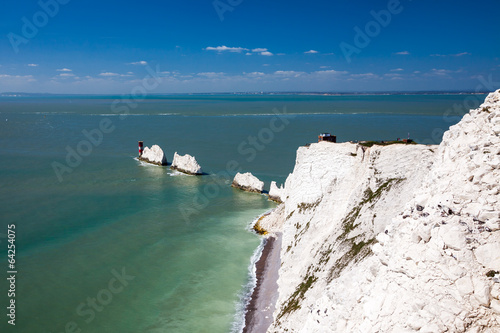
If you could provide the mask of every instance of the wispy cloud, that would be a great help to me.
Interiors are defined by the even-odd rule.
[[[304,72],[298,71],[275,71],[274,74],[279,76],[286,77],[298,77],[304,74]]]
[[[403,71],[403,69],[401,68],[398,68],[394,69],[389,70],[392,72],[396,72]]]
[[[16,75],[0,74],[0,81],[14,80],[18,81],[20,81],[18,80],[31,82],[36,81],[33,75]]]
[[[375,74],[370,72],[371,73],[369,73],[351,74],[350,77],[356,79],[374,79],[379,78],[379,76]]]
[[[455,70],[441,69],[437,69],[435,68],[430,71],[430,72],[424,74],[427,76],[450,77],[449,76],[451,75],[449,74],[460,73],[464,71],[461,69]]]
[[[318,51],[314,50],[310,50],[303,53],[308,54],[315,54],[320,53]]]
[[[205,50],[210,51],[224,52],[227,51],[227,52],[240,53],[244,51],[248,51],[248,49],[241,47],[229,47],[222,45],[224,46],[210,47],[210,46],[205,48]]]
[[[147,61],[136,61],[138,62],[134,62],[128,63],[131,65],[142,65],[144,66],[148,64]]]
[[[315,74],[326,75],[341,75],[348,74],[348,72],[346,71],[327,70],[326,70],[321,70],[323,71],[318,71],[314,72]]]
[[[408,51],[402,51],[394,53],[396,55],[410,55],[410,52]]]
[[[196,74],[199,76],[210,78],[215,78],[224,76],[226,74],[223,72],[201,72]]]
[[[121,75],[117,73],[107,72],[102,72],[104,73],[100,73],[99,76],[106,77],[116,77]]]
[[[31,67],[37,67],[40,65],[36,64],[35,64],[31,63],[33,64],[29,64],[26,66]]]
[[[243,73],[243,75],[249,77],[254,78],[261,77],[265,75],[265,73],[261,72],[252,72],[250,73]]]
[[[384,74],[384,77],[388,78],[392,80],[399,80],[403,79],[401,74],[397,73],[386,73],[388,74]]]
[[[67,68],[61,68],[63,69],[58,69],[55,71],[66,72],[72,72],[72,70]]]
[[[467,55],[471,55],[471,53],[467,52],[460,52],[462,53],[453,54],[449,54],[445,55],[441,54],[431,54],[432,57],[459,57]]]
[[[58,75],[58,77],[67,78],[76,76],[72,73],[62,73]]]
[[[237,53],[241,53],[245,52],[245,55],[249,55],[258,54],[264,56],[271,56],[275,55],[266,48],[256,48],[250,49],[242,47],[229,47],[222,45],[224,46],[211,47],[207,47],[203,50],[211,51],[215,51],[219,53],[226,52]]]
[[[274,54],[270,52],[269,52],[267,48],[255,48],[251,50],[252,52],[257,53],[264,56],[271,56]]]

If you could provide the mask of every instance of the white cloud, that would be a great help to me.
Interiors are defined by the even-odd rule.
[[[320,53],[318,51],[314,50],[310,50],[303,53],[308,54],[315,54]]]
[[[275,71],[274,74],[280,77],[298,77],[304,74],[304,72],[294,71]]]
[[[429,72],[424,75],[430,76],[449,77],[450,75],[450,74],[463,72],[462,71],[461,69],[457,70],[438,69],[433,68],[430,72]]]
[[[32,75],[23,75],[25,76],[20,75],[16,75],[0,74],[0,81],[6,81],[2,79],[11,80],[26,80],[29,82],[31,82],[36,81]]]
[[[117,73],[107,72],[102,72],[104,73],[100,73],[99,76],[108,77],[114,77],[119,76],[121,75]]]
[[[200,72],[202,73],[197,73],[198,76],[203,76],[209,78],[213,78],[217,77],[224,76],[225,73],[221,72]]]
[[[408,55],[411,53],[408,51],[402,51],[394,53],[396,55]]]
[[[240,53],[244,51],[248,51],[248,49],[240,47],[229,47],[222,45],[224,46],[210,47],[206,47],[205,50],[212,51],[222,52],[227,51],[229,52]]]
[[[346,71],[327,70],[326,70],[322,70],[324,71],[318,71],[314,72],[314,73],[322,75],[337,75],[348,74],[348,72]]]
[[[29,64],[26,66],[31,67],[37,67],[40,65],[36,64]]]
[[[72,73],[62,73],[57,76],[64,78],[72,77],[76,76]]]
[[[396,72],[403,71],[403,69],[401,68],[398,68],[394,69],[389,70],[392,72]]]
[[[251,55],[253,54],[249,52],[248,52],[244,55],[248,55],[246,56]]]
[[[366,79],[373,79],[378,78],[378,75],[375,74],[370,72],[371,73],[350,74],[352,75],[349,75],[353,78]]]
[[[471,55],[471,53],[467,52],[460,52],[462,53],[452,54],[445,55],[441,54],[431,54],[432,57],[449,57],[447,56],[455,57],[459,57],[467,55]]]
[[[263,56],[273,56],[273,53],[269,52],[267,48],[255,48],[251,50],[252,52],[257,53],[258,53]]]
[[[263,51],[265,52],[261,52],[260,55],[265,56],[273,56],[273,53],[272,53],[268,51]]]
[[[386,77],[391,79],[392,80],[398,80],[402,79],[402,75],[398,73],[388,73],[384,75]]]
[[[253,72],[249,73],[243,73],[245,76],[250,77],[261,77],[265,75],[265,73],[261,72]]]
[[[139,61],[135,62],[132,62],[128,64],[135,65],[142,65],[144,66],[148,64],[146,61]]]
[[[66,72],[72,72],[72,70],[67,68],[61,68],[63,69],[58,69],[55,71]]]

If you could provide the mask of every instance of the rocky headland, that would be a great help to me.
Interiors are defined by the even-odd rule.
[[[490,94],[478,109],[472,110],[446,132],[440,145],[395,145],[363,147],[353,143],[316,143],[298,149],[295,168],[286,181],[283,193],[278,196],[284,202],[258,222],[272,236],[282,233],[279,274],[272,323],[266,328],[259,327],[259,331],[280,332],[500,332],[500,90]],[[243,186],[258,185],[253,181],[243,182]],[[254,311],[259,316],[258,305]]]

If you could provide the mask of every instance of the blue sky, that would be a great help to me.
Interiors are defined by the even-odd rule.
[[[0,92],[12,91],[62,93],[129,93],[140,85],[151,71],[159,73],[159,84],[147,91],[151,93],[280,91],[395,91],[491,89],[484,80],[498,87],[500,79],[500,2],[491,0],[463,1],[440,0],[340,1],[186,0],[180,1],[158,0],[138,1],[27,0],[15,2],[4,2],[0,18]]]

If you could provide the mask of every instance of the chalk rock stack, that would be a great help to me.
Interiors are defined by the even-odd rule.
[[[194,175],[202,175],[203,173],[201,166],[199,165],[194,157],[188,154],[184,155],[180,155],[175,152],[172,164],[171,169],[177,170],[184,173]]]
[[[167,165],[167,160],[165,155],[162,149],[157,145],[153,145],[151,148],[145,147],[143,152],[139,159],[140,160],[150,163],[160,165]]]
[[[314,144],[298,149],[294,172],[285,180],[284,203],[267,219],[277,226],[276,217],[283,220],[282,262],[278,278],[279,294],[270,332],[500,332],[500,90],[488,95],[484,104],[466,115],[446,132],[440,146],[406,145],[375,146],[362,151],[354,144],[344,143],[333,145]],[[260,225],[265,228],[264,219]]]
[[[245,191],[252,192],[262,193],[264,186],[264,182],[260,181],[257,177],[254,176],[249,172],[245,173],[237,173],[233,180],[232,185],[230,186],[235,187],[241,189]]]
[[[269,193],[269,197],[270,199],[279,203],[283,202],[284,200],[283,196],[284,194],[284,189],[282,184],[279,189],[275,181],[272,181],[270,187]]]

